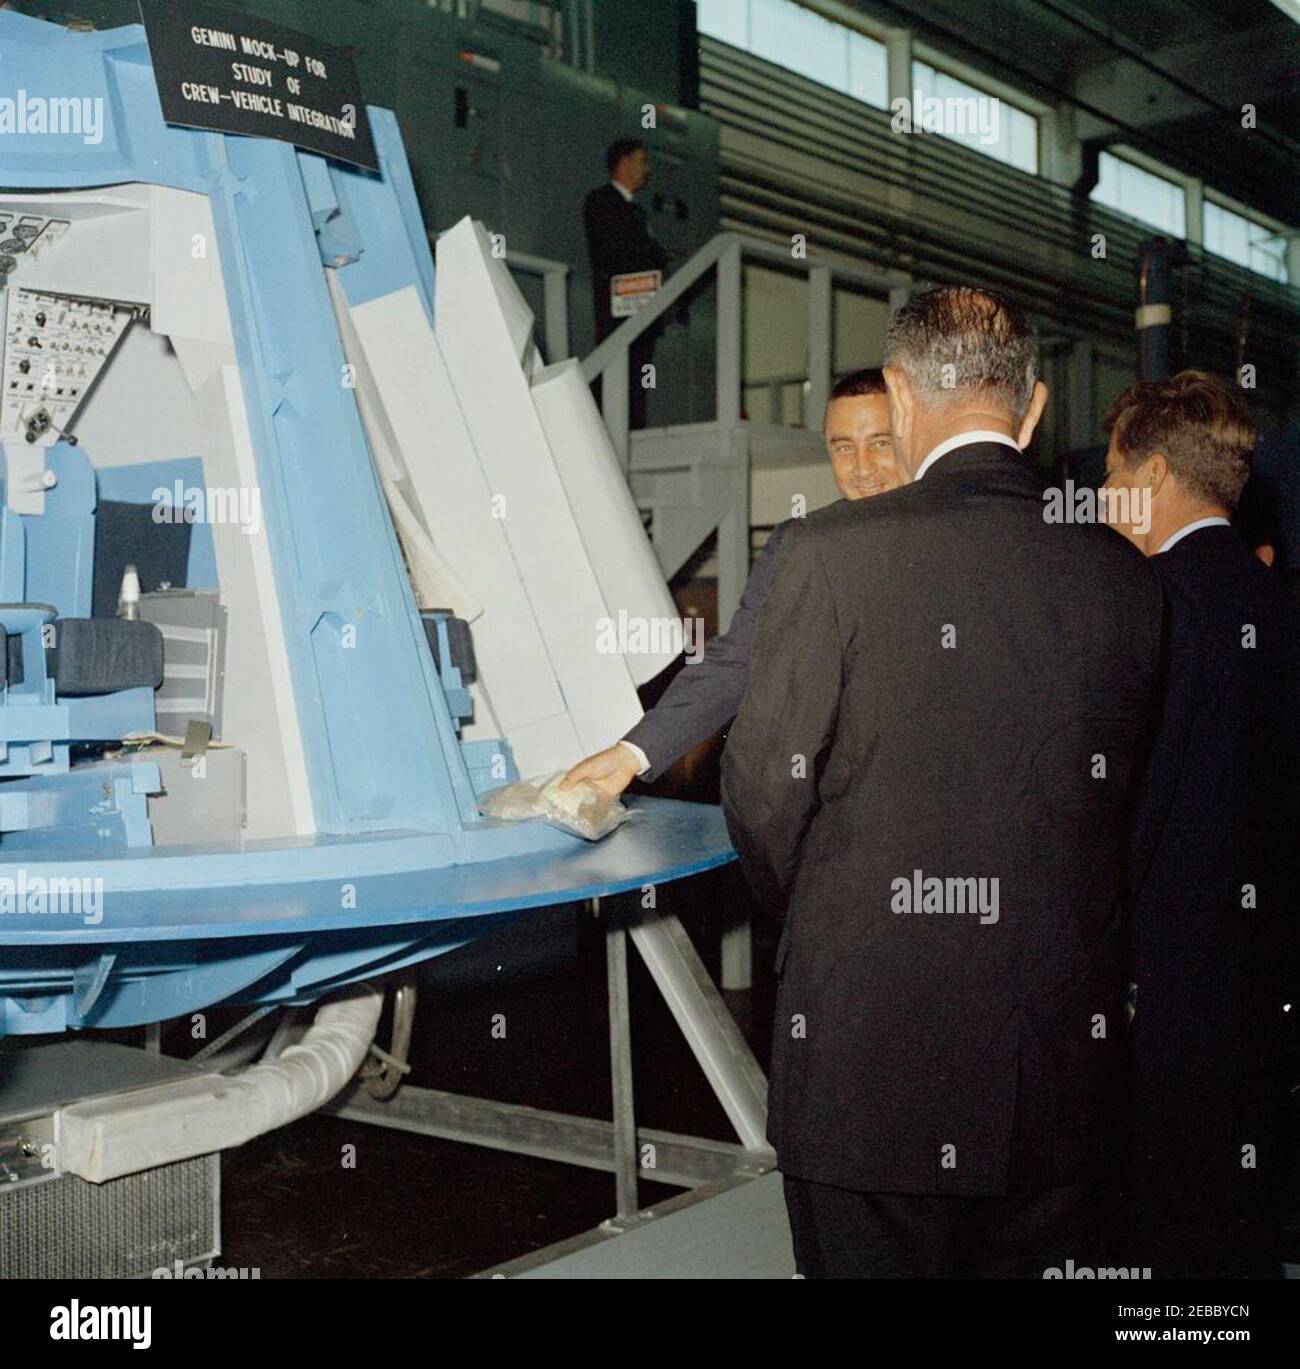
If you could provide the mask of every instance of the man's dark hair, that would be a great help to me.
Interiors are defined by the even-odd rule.
[[[887,391],[882,368],[867,368],[854,371],[844,376],[835,384],[830,393],[828,402],[846,398],[875,395],[885,395]]]
[[[1177,482],[1194,494],[1234,511],[1248,478],[1256,433],[1244,404],[1221,380],[1206,371],[1185,370],[1167,379],[1137,383],[1124,391],[1110,408],[1105,420],[1128,470],[1158,452],[1165,457]]]
[[[616,140],[609,145],[606,154],[607,169],[612,177],[621,161],[626,157],[645,147],[644,143],[637,138],[624,137]]]
[[[940,286],[922,292],[900,307],[890,318],[886,338],[886,364],[900,367],[925,403],[939,407],[980,394],[996,399],[1018,416],[1027,411],[1037,374],[1036,332],[1024,311],[993,291],[967,286]]]

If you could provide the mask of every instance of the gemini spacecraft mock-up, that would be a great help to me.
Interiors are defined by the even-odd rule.
[[[639,715],[636,688],[668,662],[668,650],[632,656],[600,648],[602,621],[672,616],[672,600],[575,362],[541,365],[530,311],[484,228],[466,219],[441,237],[436,274],[394,117],[369,109],[378,174],[276,141],[166,125],[142,28],[79,33],[2,11],[0,43],[29,100],[95,99],[104,121],[94,142],[77,130],[0,131],[3,505],[0,546],[0,1035],[158,1022],[217,1003],[308,1003],[357,978],[397,969],[469,941],[526,910],[679,877],[731,859],[720,813],[711,807],[641,799],[620,831],[592,846],[538,823],[502,824],[479,816],[478,797],[508,780],[560,767],[620,735]]]

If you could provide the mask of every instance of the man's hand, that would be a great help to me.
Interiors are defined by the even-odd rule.
[[[637,759],[628,747],[617,744],[583,760],[573,767],[563,778],[560,787],[566,789],[583,780],[592,782],[610,797],[618,798],[636,776],[639,768]]]

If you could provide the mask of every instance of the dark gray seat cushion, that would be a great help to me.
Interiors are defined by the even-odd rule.
[[[143,621],[112,618],[66,619],[57,619],[55,643],[48,656],[50,670],[55,680],[57,695],[71,697],[106,694],[133,687],[158,688],[163,681],[164,661],[162,634],[155,624]]]

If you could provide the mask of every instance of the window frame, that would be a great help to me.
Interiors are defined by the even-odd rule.
[[[1206,185],[1203,190],[1203,205],[1211,204],[1262,229],[1268,230],[1269,234],[1283,240],[1282,262],[1285,278],[1280,281],[1220,253],[1204,244],[1204,215],[1202,215],[1202,235],[1200,245],[1205,253],[1282,287],[1295,286],[1300,283],[1291,279],[1290,242],[1300,234],[1300,230],[1289,227],[1281,221],[1254,209]]]
[[[980,147],[950,137],[948,141],[967,148],[1022,174],[1042,179],[1043,145],[1045,122],[1052,112],[1049,106],[1006,84],[942,53],[926,44],[913,42],[909,67],[909,83],[908,100],[912,98],[916,87],[914,69],[918,62],[940,74],[967,86],[978,94],[992,97],[1033,119],[1035,128],[1034,141],[1034,171],[1027,171],[1011,162],[981,151]]]
[[[1198,178],[1186,175],[1126,145],[1118,144],[1100,149],[1100,155],[1107,155],[1168,183],[1181,190],[1183,197],[1182,227],[1176,236],[1178,240],[1188,243],[1199,243],[1202,223],[1199,219],[1193,224],[1192,215],[1198,213],[1202,184]],[[1162,229],[1124,210],[1094,199],[1091,192],[1088,201],[1111,213],[1117,214],[1153,233],[1161,233]]]

